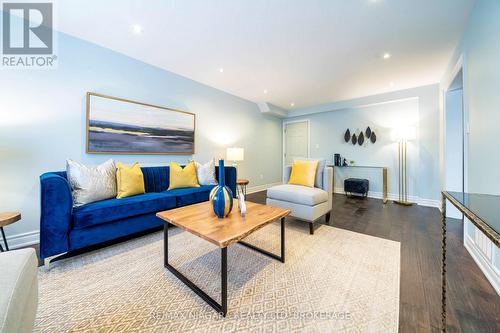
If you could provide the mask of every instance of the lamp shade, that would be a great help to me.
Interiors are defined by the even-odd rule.
[[[403,141],[408,141],[416,139],[416,127],[412,126],[409,126],[405,127],[397,128],[393,130],[391,135],[393,140],[398,142]]]
[[[232,147],[234,148],[227,148],[226,153],[226,159],[229,161],[243,161],[244,159],[244,149],[242,148],[238,148]]]

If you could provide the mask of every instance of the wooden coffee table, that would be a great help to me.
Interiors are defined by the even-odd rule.
[[[235,199],[231,214],[223,219],[218,219],[215,215],[209,202],[200,203],[171,210],[157,213],[157,216],[165,221],[164,226],[164,266],[211,306],[225,317],[227,313],[227,247],[237,243],[243,245],[281,262],[285,263],[285,216],[290,215],[290,210],[250,202],[246,202],[247,208],[246,217],[240,217],[237,201]],[[171,265],[168,261],[168,227],[169,223],[187,231],[221,248],[221,305]],[[281,218],[281,252],[279,256],[250,244],[243,242],[242,239],[268,224]]]

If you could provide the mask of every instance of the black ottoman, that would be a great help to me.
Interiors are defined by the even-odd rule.
[[[344,191],[346,195],[354,193],[362,195],[366,197],[368,196],[369,186],[369,181],[366,179],[349,178],[344,180]]]

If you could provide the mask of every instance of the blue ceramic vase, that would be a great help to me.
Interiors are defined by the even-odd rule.
[[[224,162],[221,158],[219,161],[219,185],[213,188],[210,194],[209,199],[211,203],[214,213],[221,219],[227,216],[231,212],[233,205],[233,193],[229,187],[225,186],[224,169]]]

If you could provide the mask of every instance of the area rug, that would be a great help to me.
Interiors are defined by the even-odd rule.
[[[221,317],[199,297],[163,267],[163,233],[159,232],[55,263],[51,271],[39,268],[39,304],[35,332],[309,332],[397,332],[399,309],[400,243],[327,226],[320,226],[313,235],[309,235],[307,225],[293,220],[286,226],[286,264],[277,261],[237,244],[228,248],[228,313],[226,318]],[[169,262],[214,298],[220,300],[220,250],[206,241],[174,227],[169,232]],[[248,237],[246,241],[279,254],[279,224],[271,224]]]

